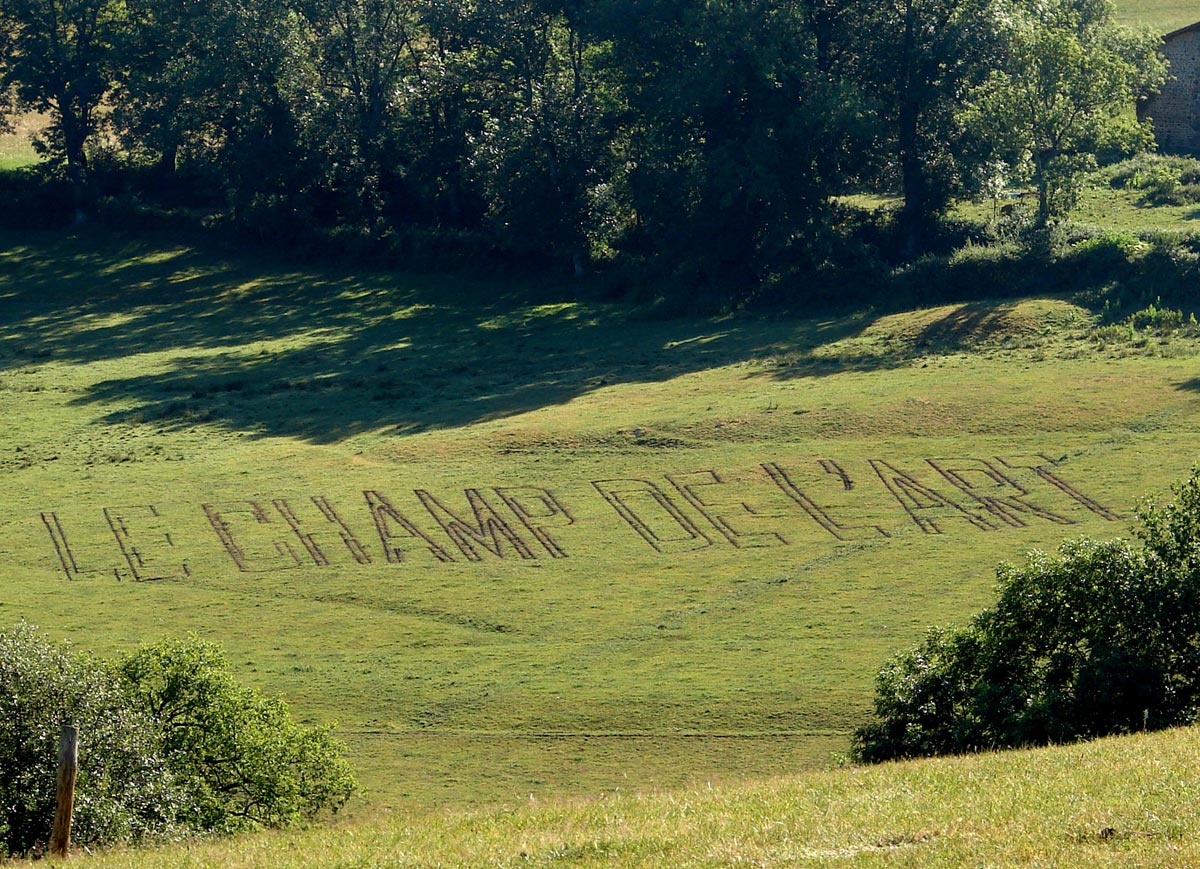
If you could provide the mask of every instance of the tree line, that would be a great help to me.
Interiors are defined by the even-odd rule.
[[[44,111],[50,122],[37,144],[85,209],[96,196],[117,191],[142,202],[210,209],[267,237],[315,227],[365,246],[387,241],[582,273],[601,263],[692,286],[761,286],[854,261],[865,239],[902,258],[929,250],[953,201],[1021,185],[1037,192],[1036,223],[1044,226],[1070,207],[1080,172],[1106,155],[1129,153],[1153,144],[1149,126],[1135,118],[1133,104],[1165,80],[1155,36],[1118,27],[1108,0],[67,0],[0,0],[0,70],[7,112]],[[901,203],[882,240],[859,231],[840,197],[863,191],[898,195]]]

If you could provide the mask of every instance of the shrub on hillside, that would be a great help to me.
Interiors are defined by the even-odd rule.
[[[1128,320],[1131,326],[1136,329],[1144,329],[1162,333],[1166,333],[1181,329],[1188,321],[1181,311],[1161,306],[1161,300],[1158,304],[1152,303],[1146,307],[1131,314]],[[1195,323],[1194,313],[1191,318],[1191,324]]]
[[[52,230],[67,227],[73,222],[78,201],[76,192],[68,180],[46,167],[36,166],[0,172],[0,201],[5,204],[0,210],[0,230]]]
[[[48,839],[56,802],[56,770],[60,729],[63,723],[75,723],[82,731],[73,831],[73,840],[83,845],[135,840],[172,828],[181,794],[159,750],[155,723],[135,707],[112,672],[100,662],[51,643],[25,623],[0,635],[0,857],[27,853]]]
[[[194,637],[145,647],[121,662],[117,670],[136,706],[158,723],[163,755],[186,796],[179,815],[189,827],[227,832],[254,826],[280,826],[343,806],[356,787],[343,748],[331,735],[331,728],[302,728],[293,722],[285,704],[237,684],[219,647]]]
[[[975,617],[966,628],[933,630],[920,645],[894,656],[876,677],[875,720],[855,733],[852,752],[858,761],[876,762],[891,759],[1061,742],[1192,722],[1200,705],[1200,471],[1175,488],[1175,501],[1164,506],[1146,505],[1139,512],[1141,545],[1124,541],[1097,542],[1085,538],[1065,543],[1056,556],[1033,552],[1024,566],[1000,566],[997,605]]]
[[[1146,153],[1124,161],[1113,167],[1111,185],[1116,188],[1132,189],[1141,191],[1144,205],[1184,205],[1200,201],[1200,160],[1190,157],[1152,154]]]
[[[52,643],[26,623],[0,635],[0,857],[31,853],[48,840],[55,808],[57,741],[62,724],[77,724],[81,736],[73,834],[76,844],[90,846],[136,841],[172,832],[205,831],[225,832],[257,826],[280,826],[341,807],[356,787],[339,745],[325,728],[310,729],[295,725],[283,704],[236,684],[218,648],[195,638],[167,641],[138,651],[114,666]]]

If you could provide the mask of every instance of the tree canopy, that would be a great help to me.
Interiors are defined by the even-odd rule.
[[[41,147],[71,178],[83,207],[106,195],[153,207],[207,209],[267,239],[293,240],[321,232],[411,251],[445,251],[454,261],[507,262],[582,274],[598,262],[617,263],[691,287],[753,288],[814,273],[848,255],[840,195],[864,190],[898,196],[899,254],[914,257],[929,248],[938,220],[955,198],[972,194],[997,166],[1039,190],[1042,223],[1069,207],[1073,179],[1097,154],[1148,147],[1148,130],[1133,118],[1133,102],[1164,79],[1154,39],[1119,28],[1108,0],[595,0],[198,0],[0,0],[0,83],[15,109],[47,112],[51,122]]]

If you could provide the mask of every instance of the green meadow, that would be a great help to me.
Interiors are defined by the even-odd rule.
[[[0,172],[31,165],[37,162],[39,158],[31,142],[31,137],[41,130],[44,125],[43,117],[35,113],[31,113],[10,120],[10,129],[0,132]]]
[[[994,565],[1079,534],[1124,535],[1137,497],[1161,493],[1195,461],[1200,444],[1196,338],[1097,332],[1092,313],[1060,297],[829,317],[780,316],[656,319],[653,310],[577,296],[574,287],[333,271],[195,246],[122,239],[96,231],[72,236],[6,235],[0,257],[0,618],[9,625],[23,619],[105,655],[170,634],[195,633],[224,644],[240,678],[287,699],[303,720],[336,721],[365,787],[352,813],[478,805],[749,780],[830,764],[868,713],[874,672],[890,651],[916,641],[930,625],[964,620],[991,600]]]
[[[838,771],[852,731],[870,715],[874,673],[892,651],[915,643],[931,625],[963,622],[993,600],[994,566],[1079,535],[1126,536],[1138,498],[1161,496],[1200,459],[1200,337],[1188,327],[1168,334],[1102,326],[1097,311],[1063,291],[907,310],[667,316],[653,306],[609,301],[582,284],[420,275],[324,266],[151,233],[138,238],[88,227],[70,234],[0,234],[0,629],[23,620],[105,657],[189,631],[224,645],[239,679],[285,699],[304,722],[335,722],[364,788],[346,810],[353,824],[101,857],[98,865],[732,865],[1168,865],[1195,862],[1194,731],[1025,753]],[[1083,193],[1076,222],[1101,229],[1191,231],[1196,206],[1147,207],[1137,191],[1115,191],[1102,170]],[[1200,17],[1186,2],[1124,3],[1122,19],[1167,31]],[[22,137],[0,137],[0,170],[36,159]]]
[[[1117,3],[1119,17],[1124,23],[1132,25],[1146,25],[1162,32],[1169,32],[1196,22],[1200,17],[1200,12],[1195,5],[1187,0],[1123,0]]]

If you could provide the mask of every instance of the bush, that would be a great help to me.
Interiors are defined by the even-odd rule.
[[[1141,546],[1124,541],[1097,542],[1084,538],[1063,544],[1056,557],[1033,552],[1024,566],[1000,566],[998,604],[974,618],[966,628],[933,630],[917,647],[894,656],[881,670],[876,680],[875,721],[856,731],[851,752],[860,762],[1050,743],[1191,723],[1200,705],[1200,472],[1194,471],[1188,480],[1174,488],[1175,501],[1160,508],[1150,503],[1139,510]]]
[[[118,671],[136,705],[159,723],[162,751],[185,794],[181,817],[192,828],[227,832],[259,826],[281,826],[343,806],[355,789],[355,781],[342,754],[344,747],[331,736],[331,728],[306,729],[295,724],[283,703],[235,683],[223,655],[217,646],[192,637],[145,647],[120,663]]]
[[[0,172],[0,230],[55,230],[70,226],[75,219],[78,199],[75,189],[66,178],[46,167],[38,166]]]
[[[1158,300],[1158,304],[1152,303],[1146,307],[1130,315],[1129,322],[1134,329],[1147,329],[1157,332],[1164,333],[1174,331],[1183,327],[1185,320],[1183,313],[1179,310],[1161,307],[1161,300]]]
[[[1114,188],[1134,189],[1142,191],[1142,203],[1149,205],[1184,205],[1200,201],[1200,160],[1191,157],[1149,154],[1142,154],[1114,166],[1111,183]]]
[[[56,773],[59,732],[64,723],[75,723],[81,730],[73,838],[81,846],[135,840],[173,828],[181,794],[159,750],[155,723],[132,703],[111,671],[99,662],[52,644],[25,623],[0,635],[0,856],[25,854],[47,841],[56,804]]]
[[[80,752],[72,839],[81,846],[97,846],[191,831],[227,832],[259,826],[281,826],[343,806],[355,788],[342,748],[327,728],[305,729],[293,723],[284,704],[236,684],[218,647],[193,637],[145,647],[113,666],[52,643],[26,623],[0,634],[0,857],[31,853],[47,842],[55,809],[57,742],[62,724],[76,724],[80,731]]]

